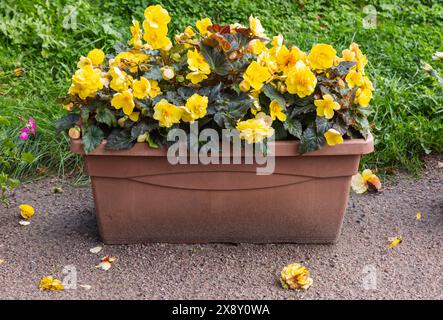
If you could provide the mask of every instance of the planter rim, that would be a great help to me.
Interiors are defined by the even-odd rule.
[[[298,152],[299,140],[287,140],[275,141],[275,156],[279,157],[286,156],[325,156],[348,155],[359,155],[368,154],[374,151],[374,142],[372,134],[369,135],[367,139],[352,139],[346,140],[341,144],[333,146],[325,145],[321,149],[311,152],[306,153],[302,155]],[[143,157],[147,156],[156,157],[165,157],[167,154],[167,147],[165,146],[155,149],[151,148],[145,143],[136,143],[131,149],[125,150],[105,150],[106,140],[103,141],[95,150],[88,154],[84,152],[83,146],[81,139],[75,140],[71,139],[70,148],[73,153],[89,156],[138,156]]]

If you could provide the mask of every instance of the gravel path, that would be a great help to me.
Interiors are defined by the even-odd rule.
[[[13,196],[10,209],[0,208],[0,299],[259,299],[426,299],[443,299],[443,168],[438,168],[437,161],[443,161],[443,157],[432,157],[427,160],[426,170],[419,180],[398,174],[398,181],[386,186],[380,195],[352,195],[339,242],[335,245],[261,245],[239,244],[179,245],[159,244],[107,246],[98,254],[89,253],[89,249],[100,244],[97,229],[91,192],[89,188],[76,188],[55,179],[48,179],[22,186]],[[300,292],[282,290],[277,278],[282,267],[293,262],[301,262],[310,269],[314,284],[308,291]],[[75,267],[78,283],[93,286],[89,291],[81,287],[61,292],[40,292],[37,288],[39,279],[48,274],[62,279],[65,266]],[[29,226],[20,226],[17,205],[27,202],[36,208],[36,214]],[[108,272],[95,268],[102,255],[115,255],[119,259]],[[404,242],[392,249],[387,249],[388,237],[404,236]],[[61,185],[65,192],[55,195],[50,189]],[[422,221],[416,221],[416,211],[422,212]]]

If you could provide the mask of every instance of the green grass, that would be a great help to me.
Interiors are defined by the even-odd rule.
[[[64,112],[55,98],[66,93],[72,72],[80,55],[84,55],[93,47],[102,47],[109,52],[117,41],[126,41],[129,37],[129,27],[132,16],[142,21],[143,9],[151,3],[161,3],[172,15],[171,34],[200,18],[208,16],[214,21],[247,23],[248,16],[252,14],[260,18],[269,36],[282,32],[286,39],[304,50],[309,50],[314,43],[325,42],[333,44],[339,52],[353,41],[358,42],[370,61],[367,70],[377,89],[371,107],[373,111],[371,120],[376,141],[376,152],[364,158],[364,165],[381,170],[403,168],[417,173],[421,166],[421,159],[424,154],[443,152],[443,92],[435,80],[427,78],[420,68],[420,60],[431,62],[435,69],[442,70],[443,62],[431,61],[432,53],[443,50],[443,5],[437,1],[403,1],[400,7],[397,1],[305,1],[304,9],[300,1],[291,0],[221,1],[196,1],[192,0],[150,1],[128,0],[116,1],[4,0],[0,4],[0,115],[7,117],[13,125],[0,128],[0,137],[18,137],[18,115],[36,117],[39,126],[38,135],[32,143],[20,144],[20,147],[38,156],[31,166],[21,163],[14,164],[11,170],[15,176],[33,175],[38,167],[47,167],[61,175],[71,171],[80,163],[79,158],[69,153],[66,136],[56,136],[52,121]],[[365,14],[364,6],[370,3],[376,7],[378,23],[376,29],[364,29],[361,22]],[[65,29],[63,25],[68,12],[76,12],[76,29]],[[15,77],[11,71],[17,66],[25,68],[28,72],[22,77]]]

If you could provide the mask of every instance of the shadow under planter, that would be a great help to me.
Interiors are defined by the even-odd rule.
[[[91,178],[98,224],[101,237],[106,244],[118,244],[152,242],[187,243],[230,242],[269,243],[283,242],[290,243],[333,243],[338,239],[348,200],[351,178],[358,170],[360,157],[373,151],[373,139],[371,135],[367,140],[360,139],[346,140],[341,144],[333,147],[325,146],[320,150],[302,155],[297,153],[299,141],[275,141],[275,172],[271,175],[256,175],[257,164],[186,164],[171,165],[167,160],[165,148],[151,149],[145,143],[137,143],[131,150],[119,151],[104,150],[105,141],[91,154],[85,154],[80,140],[71,140],[71,150],[84,156],[87,172]]]

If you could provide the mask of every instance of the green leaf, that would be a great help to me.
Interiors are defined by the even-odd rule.
[[[321,117],[317,116],[315,120],[316,126],[316,130],[318,134],[322,135],[329,130],[330,127],[328,119],[324,118],[326,117]]]
[[[21,160],[29,164],[33,162],[35,160],[35,156],[32,154],[28,152],[24,152],[22,153],[21,154]]]
[[[154,141],[150,135],[148,135],[147,138],[147,140],[146,140],[150,148],[155,148],[155,149],[159,148],[159,145]]]
[[[217,74],[223,76],[227,75],[232,68],[230,63],[223,52],[213,47],[203,44],[200,45],[201,53],[207,62],[212,70]]]
[[[92,125],[87,128],[84,133],[83,136],[82,140],[84,149],[87,154],[91,152],[96,149],[96,148],[102,141],[104,137],[104,133],[101,129],[97,127]]]
[[[350,69],[351,68],[356,65],[356,62],[354,61],[343,61],[337,66],[333,66],[331,70],[334,75],[339,76],[344,76],[348,74]]]
[[[302,125],[300,121],[296,119],[292,118],[287,118],[285,122],[284,123],[284,128],[293,136],[299,138],[297,139],[301,139],[302,135]]]
[[[99,109],[95,117],[95,118],[99,123],[103,123],[110,127],[114,126],[116,123],[116,119],[113,113],[107,108],[99,108]]]
[[[143,76],[148,79],[153,80],[159,81],[163,79],[162,73],[159,65],[154,65],[150,70],[146,72]]]
[[[107,139],[107,143],[105,147],[106,149],[111,150],[125,150],[129,149],[133,147],[136,141],[131,135],[130,131],[118,129],[114,129],[111,133]]]
[[[283,140],[287,138],[287,132],[285,129],[284,125],[279,121],[274,121],[272,127],[274,128],[275,134],[275,140]]]
[[[324,136],[322,135],[318,135],[312,126],[310,126],[304,131],[302,136],[301,139],[299,147],[299,152],[303,154],[304,153],[314,151],[318,149],[324,144],[325,140]]]
[[[370,126],[367,118],[365,117],[367,116],[358,116],[354,119],[356,120],[357,128],[364,138],[367,139],[368,136],[370,131]]]
[[[270,84],[265,84],[262,88],[263,92],[271,101],[275,100],[284,108],[286,108],[286,102],[284,96],[279,92],[278,92],[276,88],[275,88]]]
[[[149,127],[147,123],[143,122],[140,122],[131,128],[131,136],[133,139],[137,139],[138,136],[143,134],[148,131],[149,131]]]
[[[67,130],[76,125],[80,118],[79,114],[75,113],[71,113],[64,116],[63,116],[54,122],[54,124],[58,133],[62,131]]]

